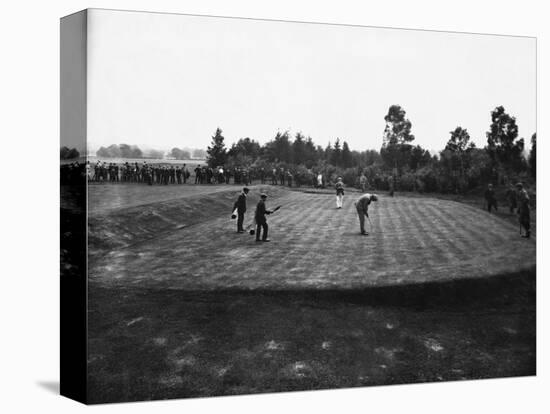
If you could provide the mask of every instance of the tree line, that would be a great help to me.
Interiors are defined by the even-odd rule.
[[[155,149],[141,150],[137,145],[119,144],[113,144],[106,147],[102,146],[97,150],[96,155],[97,157],[106,158],[134,158],[139,159],[143,158],[158,159],[171,158],[179,160],[187,160],[192,158],[203,159],[206,157],[206,151],[202,149],[187,150],[175,147],[166,153],[164,151]]]
[[[304,182],[313,174],[322,173],[329,183],[341,175],[347,185],[356,185],[359,175],[365,174],[371,186],[379,190],[392,189],[404,191],[449,192],[463,193],[491,182],[495,184],[507,184],[516,180],[534,181],[536,176],[536,132],[531,136],[531,148],[526,157],[525,139],[518,136],[518,126],[514,117],[506,113],[504,107],[498,106],[491,113],[491,123],[486,134],[487,144],[482,148],[476,148],[466,128],[459,126],[450,131],[448,137],[441,137],[446,146],[438,153],[433,154],[419,145],[414,144],[415,137],[412,132],[412,122],[407,118],[405,110],[400,105],[391,105],[384,119],[386,124],[383,132],[380,150],[351,150],[347,142],[339,137],[325,147],[315,144],[312,138],[299,132],[292,137],[288,131],[276,133],[275,137],[263,145],[251,138],[241,138],[227,149],[222,129],[217,129],[206,152],[208,165],[213,168],[220,166],[228,168],[240,167],[258,169],[285,168]]]

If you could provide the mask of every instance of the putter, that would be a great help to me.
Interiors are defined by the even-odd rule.
[[[370,229],[370,233],[374,232],[372,230],[373,228],[372,223],[369,216],[367,216],[367,218],[369,222]]]
[[[247,231],[248,231],[250,235],[255,235],[255,230],[256,224],[255,220],[248,226]],[[272,211],[274,212],[280,209],[281,207],[281,205],[279,205]]]

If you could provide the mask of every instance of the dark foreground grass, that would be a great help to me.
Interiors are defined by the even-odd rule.
[[[232,291],[196,292],[140,288],[108,287],[92,282],[89,287],[89,352],[88,356],[89,402],[94,403],[287,391],[534,375],[536,362],[535,291],[535,271],[483,279],[455,280],[449,282],[367,289],[362,291]]]

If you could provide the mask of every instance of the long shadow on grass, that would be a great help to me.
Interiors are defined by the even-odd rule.
[[[93,403],[305,390],[532,375],[536,373],[535,270],[497,277],[367,289],[360,291],[235,291],[197,292],[170,290],[111,288],[90,284],[88,369],[89,375],[89,400]]]
[[[125,291],[145,292],[194,301],[220,301],[236,299],[264,299],[269,298],[282,301],[307,300],[328,304],[335,302],[363,304],[374,306],[387,306],[410,307],[421,309],[479,307],[504,306],[508,304],[516,304],[535,305],[536,293],[536,270],[518,272],[485,278],[470,278],[450,280],[376,287],[372,286],[361,289],[301,289],[267,290],[262,289],[246,290],[236,288],[211,291],[200,291],[165,290],[134,288],[125,289]]]

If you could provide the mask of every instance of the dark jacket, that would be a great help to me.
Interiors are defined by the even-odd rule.
[[[496,200],[495,195],[495,191],[492,189],[487,189],[484,194],[485,198],[488,202],[495,202]]]
[[[241,193],[238,198],[236,202],[234,204],[233,209],[237,209],[239,213],[243,213],[246,212],[246,195],[243,193]]]
[[[524,188],[522,190],[518,192],[518,213],[521,220],[521,218],[525,218],[529,219],[530,215],[530,200],[527,192]]]
[[[271,211],[266,209],[265,203],[264,200],[260,200],[257,205],[255,215],[255,219],[257,223],[263,223],[267,220],[266,219],[265,215],[270,214],[273,212]]]
[[[337,195],[341,194],[344,195],[344,186],[342,182],[340,181],[338,181],[335,185],[336,193]]]
[[[362,212],[368,216],[368,208],[371,202],[371,195],[367,193],[363,195],[359,198],[355,204],[356,208],[359,212]]]

